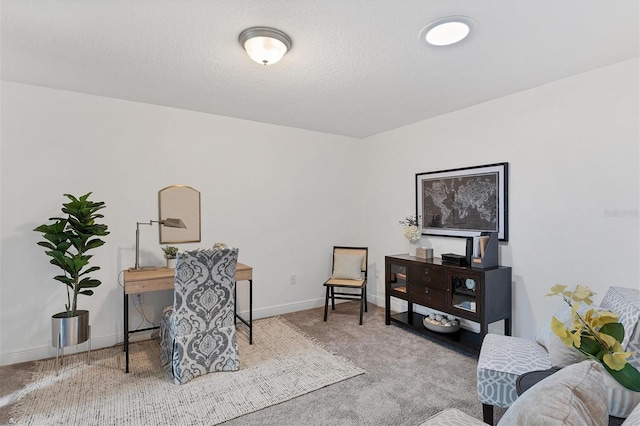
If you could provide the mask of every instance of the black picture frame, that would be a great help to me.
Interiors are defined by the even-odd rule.
[[[497,232],[499,241],[508,241],[508,162],[429,172],[417,173],[415,182],[416,196],[416,216],[420,218],[421,231],[423,235],[463,237],[477,236],[484,232]]]

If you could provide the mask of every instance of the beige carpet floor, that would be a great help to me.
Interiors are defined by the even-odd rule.
[[[56,376],[55,360],[36,361],[33,379],[21,390],[11,415],[10,423],[20,425],[170,425],[214,425],[288,400],[365,372],[343,357],[333,354],[280,316],[254,321],[254,334],[261,337],[250,346],[245,338],[239,337],[241,371],[210,374],[195,379],[183,385],[174,385],[160,367],[158,342],[152,340],[131,345],[131,374],[124,374],[122,346],[94,351],[88,366],[86,353],[66,357],[65,364]]]
[[[319,308],[285,314],[281,316],[318,341],[331,352],[348,358],[357,366],[365,369],[366,373],[239,417],[226,421],[223,426],[366,426],[371,425],[416,426],[438,412],[448,408],[457,408],[478,419],[482,419],[481,405],[478,400],[476,386],[477,358],[430,340],[424,336],[395,325],[385,326],[383,308],[370,304],[362,326],[358,325],[359,304],[355,301],[337,305],[335,312],[330,310],[328,321],[323,322],[323,309]],[[15,407],[15,395],[30,384],[35,361],[0,367],[0,425],[8,424],[10,410]],[[247,327],[239,325],[240,340],[248,340]],[[505,413],[503,409],[496,408],[495,422]],[[266,337],[254,332],[254,345]],[[611,417],[609,426],[620,425],[618,419]],[[177,422],[175,426],[189,425],[185,422]],[[143,399],[135,399],[143,404]]]

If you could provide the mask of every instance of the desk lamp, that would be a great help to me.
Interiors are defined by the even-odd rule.
[[[146,222],[137,222],[136,231],[136,251],[135,264],[134,268],[130,268],[129,271],[141,271],[145,268],[140,267],[139,260],[139,240],[140,232],[139,225],[147,225],[151,226],[153,223],[157,223],[162,226],[173,228],[186,228],[186,226],[181,219],[177,218],[167,218],[167,219],[156,221],[151,219],[148,223]]]

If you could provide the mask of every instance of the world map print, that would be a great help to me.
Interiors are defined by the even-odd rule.
[[[498,227],[497,203],[498,199],[496,195],[498,188],[498,173],[485,173],[487,174],[469,175],[456,177],[435,179],[422,181],[422,210],[423,227],[428,228],[459,229],[479,231],[496,231]]]

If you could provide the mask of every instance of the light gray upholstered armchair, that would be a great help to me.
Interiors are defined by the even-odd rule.
[[[172,376],[175,384],[182,384],[198,376],[215,371],[236,371],[239,367],[239,362],[234,315],[235,300],[234,296],[236,267],[238,255],[238,248],[215,249],[178,252],[176,261],[174,295],[174,304],[163,310],[161,329],[161,362],[168,374]]]
[[[522,338],[487,333],[483,341],[477,367],[477,385],[479,398],[483,405],[483,416],[485,423],[493,424],[493,406],[508,408],[517,400],[516,381],[519,376],[530,371],[550,369],[552,367],[564,367],[585,359],[577,350],[569,348],[552,334],[549,324],[538,335],[535,341]],[[625,350],[635,353],[626,360],[635,367],[640,369],[640,293],[636,288],[610,287],[599,304],[599,309],[616,313],[625,330],[625,338],[622,345]],[[640,392],[633,392],[621,386],[609,374],[604,374],[609,414],[621,418],[626,418],[636,405],[640,404]],[[571,319],[571,307],[562,306],[554,315],[563,322]]]

